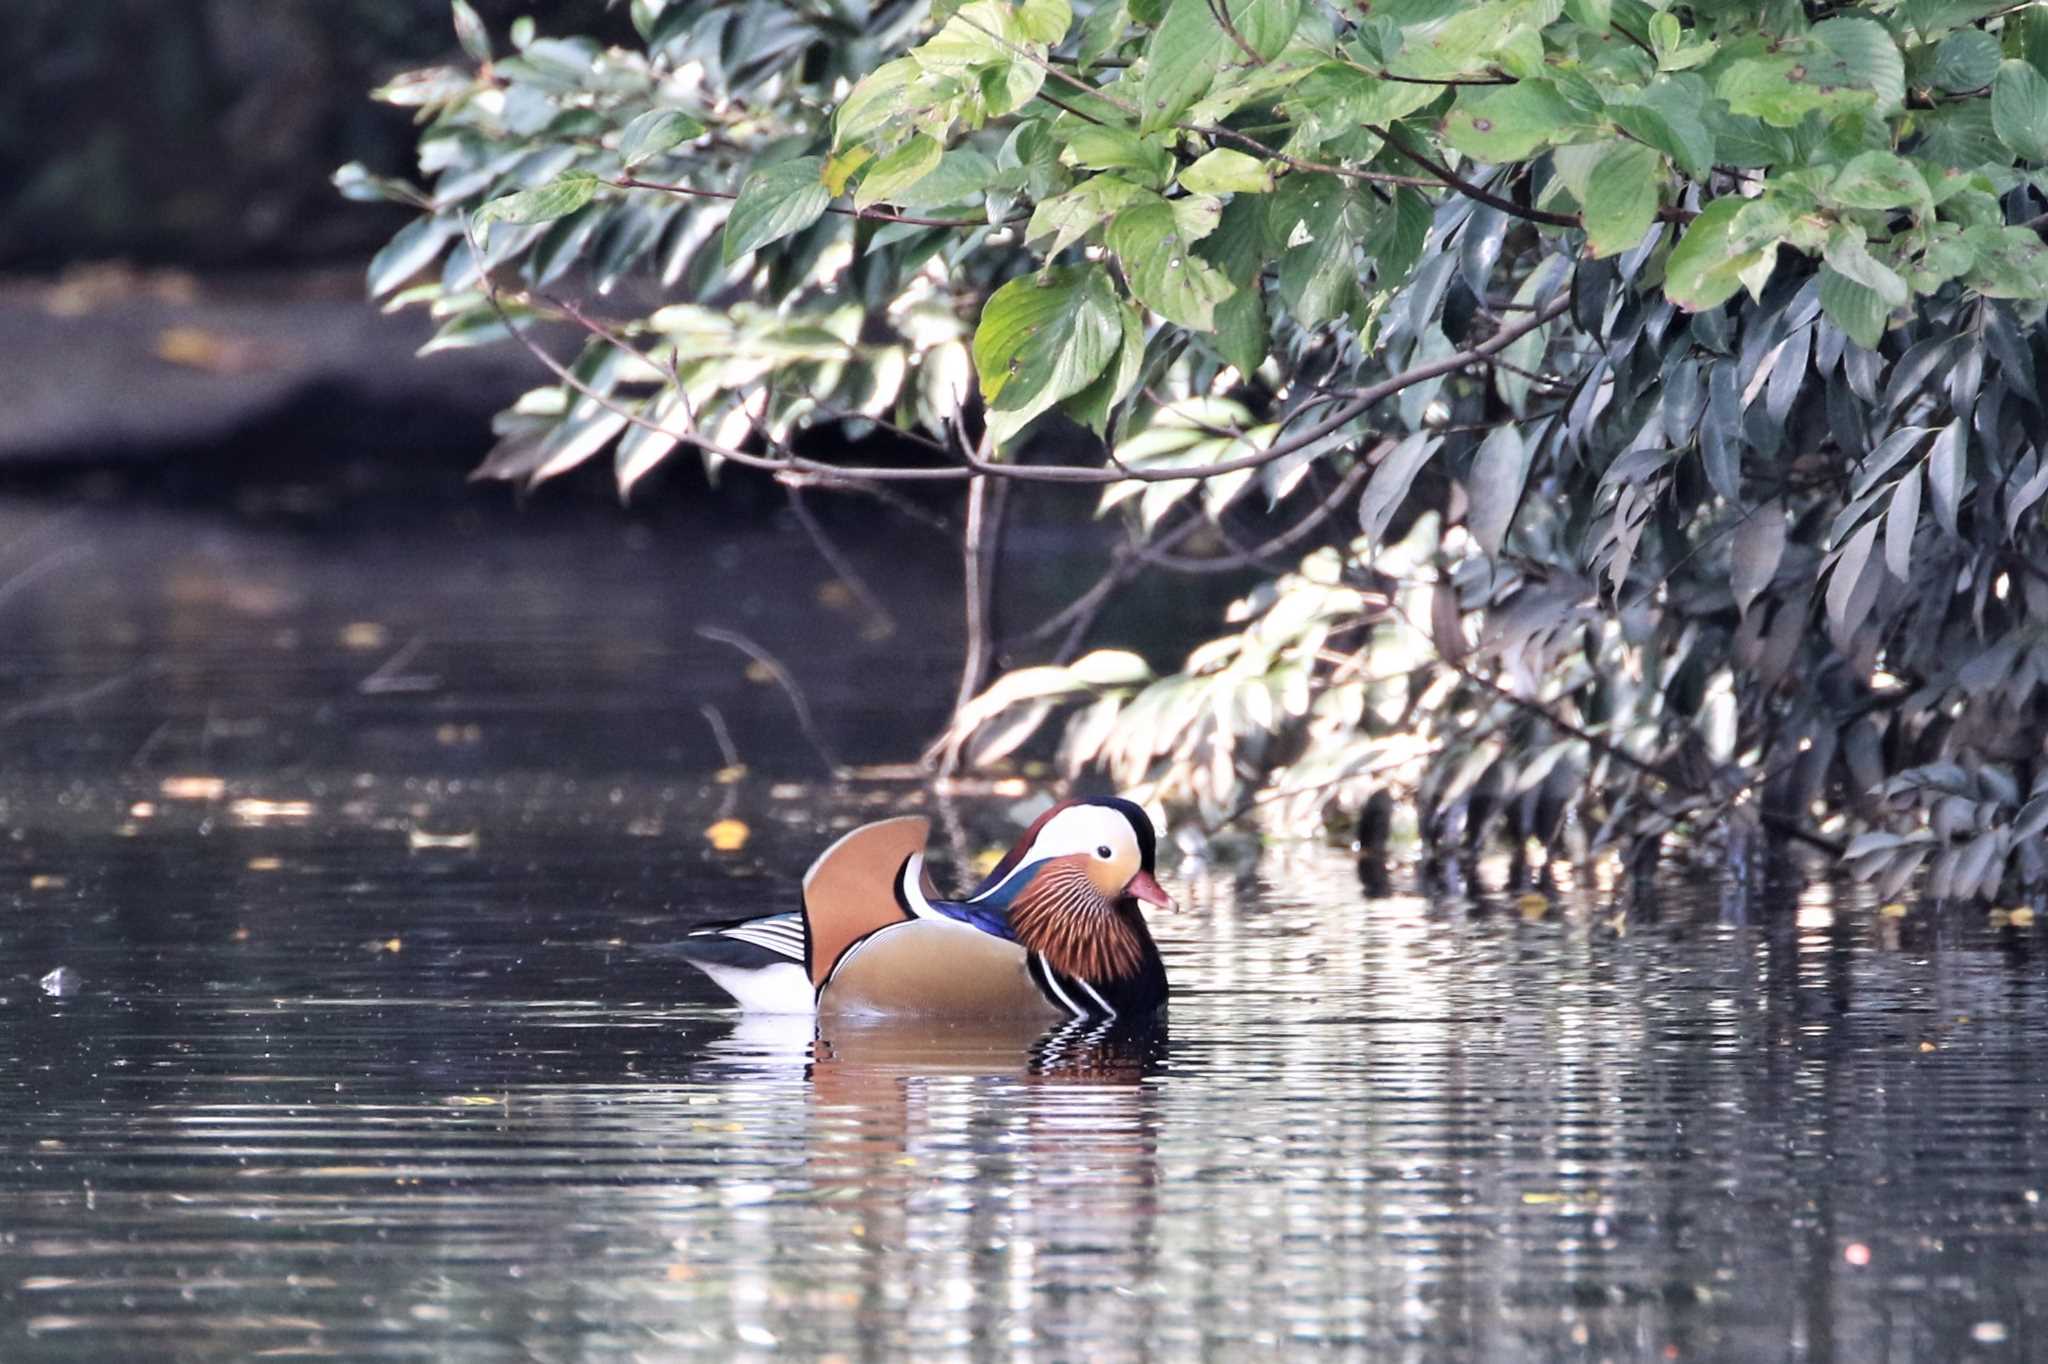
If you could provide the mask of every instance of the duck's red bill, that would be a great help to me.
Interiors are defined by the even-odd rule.
[[[1141,901],[1169,911],[1176,911],[1178,907],[1175,901],[1159,884],[1150,872],[1140,871],[1129,883],[1126,889],[1127,894]]]

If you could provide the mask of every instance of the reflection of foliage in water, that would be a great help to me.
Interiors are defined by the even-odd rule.
[[[972,562],[994,479],[1095,485],[1133,538],[1103,594],[1143,571],[1267,567],[1276,575],[1170,678],[1114,653],[1083,656],[1085,607],[1047,670],[1013,674],[964,711],[949,745],[995,760],[1076,699],[1066,754],[1218,821],[1263,805],[1297,824],[1391,785],[1417,796],[1428,838],[1469,845],[1506,813],[1517,835],[1642,854],[1669,836],[1719,840],[1740,860],[1765,832],[1840,852],[1892,891],[1925,864],[1940,896],[2047,882],[2041,688],[2048,675],[2042,370],[2048,15],[1990,5],[1851,7],[1816,23],[1800,6],[1696,7],[1685,16],[1616,2],[1376,5],[1362,22],[1288,0],[974,3],[817,9],[639,0],[640,51],[515,28],[509,54],[459,5],[471,64],[420,73],[385,94],[421,110],[427,191],[347,171],[349,190],[425,209],[378,260],[372,288],[444,316],[443,347],[499,339],[527,317],[567,318],[590,333],[584,352],[505,416],[487,474],[536,482],[612,450],[622,489],[679,448],[839,488],[921,477],[970,481]],[[905,430],[941,467],[851,469],[788,444],[816,424]],[[1012,447],[1054,407],[1106,437],[1114,462],[1035,464]],[[638,270],[684,301],[610,322],[564,295],[588,285],[603,293]],[[1255,494],[1304,518],[1264,545],[1189,558],[1198,541],[1246,531]],[[1364,536],[1330,546],[1329,520],[1356,511]]]

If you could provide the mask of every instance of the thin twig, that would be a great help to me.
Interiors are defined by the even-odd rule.
[[[1427,170],[1445,185],[1474,200],[1516,217],[1543,224],[1568,227],[1581,227],[1580,217],[1534,208],[1527,208],[1463,179],[1450,169],[1432,160],[1408,145],[1391,126],[1381,127],[1366,125],[1370,131],[1381,137],[1389,147],[1408,161]]]
[[[715,742],[719,749],[727,769],[744,766],[720,711],[711,703],[705,702],[698,707],[712,732]]]
[[[781,457],[760,456],[723,446],[692,431],[678,431],[654,421],[592,388],[516,326],[487,270],[481,276],[487,301],[511,334],[565,385],[629,424],[654,431],[745,466],[774,473],[797,472],[812,474],[825,483],[960,481],[982,474],[1016,481],[1098,486],[1129,481],[1142,482],[1198,481],[1271,463],[1329,436],[1379,402],[1412,386],[1456,371],[1493,354],[1569,309],[1570,295],[1565,291],[1524,320],[1506,326],[1486,341],[1353,391],[1351,400],[1320,421],[1262,451],[1200,467],[1141,468],[1003,463],[962,450],[963,468],[852,467],[834,465],[792,454]],[[625,348],[652,366],[654,362],[635,347]]]
[[[1170,555],[1141,545],[1135,548],[1136,556],[1145,563],[1176,572],[1190,574],[1209,574],[1230,572],[1257,565],[1262,561],[1295,545],[1317,529],[1340,508],[1375,466],[1375,461],[1369,457],[1357,461],[1323,500],[1297,524],[1257,545],[1222,556],[1201,558]],[[1378,452],[1383,456],[1395,443],[1384,440]]]
[[[1011,644],[1031,643],[1048,637],[1073,623],[1076,632],[1083,634],[1111,593],[1142,566],[1130,542],[1124,541],[1113,551],[1110,565],[1090,588],[1051,617],[1012,639]],[[1186,521],[1160,536],[1154,543],[1155,550],[1169,548],[1188,538],[1205,523],[1197,518]],[[1068,640],[1055,655],[1054,662],[1065,662],[1078,641],[1071,631]]]
[[[825,531],[805,503],[802,488],[793,482],[784,482],[792,512],[826,562],[868,613],[871,621],[870,628],[878,638],[895,635],[897,627],[892,615]]]
[[[788,671],[777,659],[756,643],[736,631],[716,626],[700,625],[695,632],[701,637],[729,645],[743,652],[769,672],[788,698],[803,733],[835,779],[839,778],[844,770],[824,741],[813,721],[808,702]]]

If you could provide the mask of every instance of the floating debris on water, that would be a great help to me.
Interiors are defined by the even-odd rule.
[[[257,798],[241,798],[232,802],[229,808],[230,816],[238,822],[257,825],[281,821],[306,821],[315,814],[315,806],[310,801],[275,801]]]
[[[479,835],[475,830],[454,834],[435,834],[414,827],[408,834],[409,847],[414,850],[442,849],[473,850],[479,845]]]
[[[78,973],[67,967],[59,966],[44,974],[38,982],[42,992],[48,996],[62,998],[77,994],[82,986],[82,979]]]
[[[735,852],[741,850],[750,838],[751,830],[745,822],[735,818],[727,818],[716,821],[705,829],[704,837],[717,852]]]
[[[159,791],[166,799],[181,800],[206,801],[217,800],[224,794],[226,786],[225,780],[219,776],[185,775],[165,777],[159,784]]]

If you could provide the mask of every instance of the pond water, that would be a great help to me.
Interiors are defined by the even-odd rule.
[[[1165,874],[1186,910],[1154,918],[1176,990],[1169,1024],[1143,1034],[952,1032],[740,1021],[672,951],[692,923],[784,907],[807,859],[843,823],[910,808],[935,814],[952,867],[1007,839],[1022,812],[1014,794],[942,795],[882,772],[817,781],[776,690],[692,632],[708,589],[668,561],[533,530],[456,548],[432,526],[369,537],[348,553],[276,532],[91,516],[82,557],[5,598],[8,761],[0,801],[0,1359],[853,1360],[1531,1359],[1944,1361],[2047,1358],[2048,1000],[2034,931],[1967,915],[1888,917],[1850,892],[1790,888],[1742,921],[1682,886],[1657,902],[1367,899],[1340,852],[1273,851],[1255,870]],[[944,701],[942,640],[905,663],[901,695],[831,681],[883,646],[843,642],[805,660],[821,731],[848,762],[886,756],[889,715]],[[750,770],[727,772],[695,704],[714,697]],[[429,678],[410,691],[360,687],[416,636],[429,641],[385,675]],[[573,608],[614,581],[616,614]],[[704,836],[721,819],[745,843],[721,853]]]

